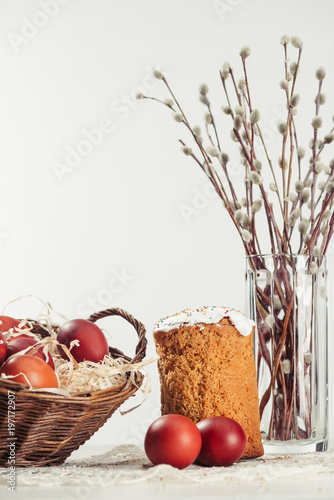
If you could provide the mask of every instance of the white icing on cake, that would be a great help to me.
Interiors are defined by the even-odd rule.
[[[205,306],[201,308],[191,309],[186,309],[174,315],[168,316],[160,320],[154,327],[154,332],[161,331],[167,332],[180,327],[181,325],[192,326],[196,324],[219,324],[219,321],[224,318],[229,318],[231,322],[243,337],[250,335],[255,324],[255,322],[245,317],[243,313],[232,308],[219,306]]]

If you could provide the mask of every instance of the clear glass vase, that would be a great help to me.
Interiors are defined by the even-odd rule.
[[[307,255],[255,255],[246,257],[246,314],[256,322],[255,340],[254,344],[258,383],[261,419],[261,430],[265,451],[269,453],[302,453],[312,451],[326,451],[328,444],[328,370],[327,337],[328,324],[327,317],[327,269],[325,256],[316,257]]]

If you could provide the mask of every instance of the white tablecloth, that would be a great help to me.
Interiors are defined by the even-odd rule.
[[[85,458],[69,458],[64,465],[55,467],[17,469],[16,493],[7,491],[7,469],[0,469],[0,477],[1,499],[32,499],[85,500],[103,498],[114,499],[115,492],[121,500],[129,498],[138,499],[165,498],[201,498],[206,499],[223,497],[238,500],[273,498],[334,499],[334,450],[324,453],[312,453],[300,455],[267,455],[258,459],[241,461],[229,467],[209,468],[193,465],[181,471],[165,465],[152,466],[141,448],[133,446],[118,446],[105,453]]]

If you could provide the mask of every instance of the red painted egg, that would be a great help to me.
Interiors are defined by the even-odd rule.
[[[79,340],[79,346],[73,346],[70,352],[77,362],[86,361],[92,361],[98,363],[103,361],[105,355],[109,353],[108,343],[103,333],[99,327],[90,321],[82,319],[74,319],[76,320],[71,320],[64,324],[59,330],[57,337],[58,342],[70,348],[70,343],[74,340]],[[68,358],[61,347],[59,347],[59,352],[64,359]]]
[[[38,349],[39,350],[32,355],[36,357],[37,357],[47,362],[47,363],[54,371],[54,362],[52,357],[50,353],[49,353],[46,355],[44,354],[43,349],[42,347]],[[27,351],[27,355],[29,352],[31,351]]]
[[[11,317],[7,316],[0,316],[0,332],[6,332],[10,330],[11,328],[18,327],[21,322],[21,321]],[[23,329],[29,328],[26,326],[22,326],[22,330]]]
[[[246,434],[240,424],[230,418],[221,416],[217,416],[202,420],[197,425],[202,437],[202,446],[198,457],[197,462],[205,466],[227,466],[232,464],[241,458],[245,450],[247,442]]]
[[[7,359],[14,354],[16,354],[26,349],[31,346],[32,348],[38,341],[30,337],[17,337],[8,340],[7,347]],[[54,363],[51,355],[49,354],[47,359],[43,351],[43,347],[40,347],[33,355],[45,361],[50,365],[53,370],[54,368]],[[25,353],[25,354],[29,354],[30,350]]]
[[[12,337],[14,338],[8,340],[7,343],[7,358],[8,358],[14,354],[26,349],[31,346],[34,346],[37,342],[35,339],[26,337],[24,338],[16,338]]]
[[[17,355],[10,358],[4,363],[0,369],[0,378],[2,375],[13,376],[13,378],[7,379],[13,381],[28,385],[30,384],[33,388],[58,388],[58,380],[56,374],[48,364],[40,358],[28,355]]]
[[[169,414],[159,418],[152,423],[147,432],[145,439],[145,451],[148,457],[154,465],[163,464],[167,464],[180,469],[187,467],[195,461],[200,451],[202,442],[200,433],[194,422],[184,416],[175,414]]]
[[[2,333],[0,333],[0,365],[6,360],[7,356],[7,343]]]

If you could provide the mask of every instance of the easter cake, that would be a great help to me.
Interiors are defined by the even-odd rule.
[[[242,313],[231,308],[213,306],[194,309],[188,309],[162,319],[154,326],[154,339],[159,357],[158,365],[161,385],[161,411],[163,415],[172,413],[181,414],[188,417],[196,423],[206,418],[220,415],[232,418],[242,426],[247,436],[247,444],[243,458],[251,458],[261,456],[263,452],[260,429],[260,417],[255,365],[253,351],[253,336],[255,323],[245,317]]]

